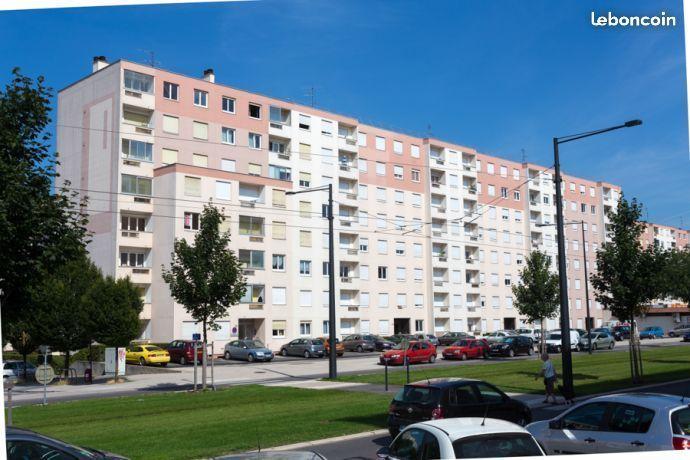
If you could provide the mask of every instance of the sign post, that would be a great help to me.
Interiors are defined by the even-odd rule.
[[[194,342],[194,383],[193,388],[195,393],[197,390],[197,379],[198,357],[198,342],[200,338],[201,337],[199,333],[194,333],[192,337]]]
[[[51,349],[47,346],[43,345],[39,348],[44,357],[44,364],[37,367],[35,374],[36,382],[43,384],[43,406],[47,405],[47,384],[51,382],[55,378],[55,374],[52,366],[49,366],[47,362],[47,356]]]

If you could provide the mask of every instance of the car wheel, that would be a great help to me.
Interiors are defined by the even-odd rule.
[[[308,358],[307,359],[311,357],[311,355],[309,351],[307,350],[305,350],[304,354],[304,358]]]
[[[360,345],[358,345],[356,349],[357,352],[359,353],[363,353],[363,351],[364,351],[362,346]]]
[[[530,346],[530,348],[528,348],[527,353],[528,356],[532,356],[533,352],[533,350]]]
[[[252,362],[254,362],[255,358],[253,354],[249,354],[247,357],[247,361],[251,363]]]
[[[597,345],[598,344],[594,343],[592,345],[592,350],[595,351],[597,350]]]
[[[284,347],[280,352],[282,356],[287,357],[288,355],[287,351]]]
[[[509,349],[508,353],[508,357],[512,357],[511,358],[515,356],[515,353],[513,349]]]
[[[140,366],[144,366],[146,365],[146,361],[144,357],[140,357],[139,360],[139,364]]]
[[[230,360],[231,358],[231,356],[229,352],[227,350],[224,354],[224,359],[226,360]]]
[[[467,360],[467,356],[464,352],[461,356],[461,360],[463,361]]]
[[[184,365],[183,366],[187,364],[186,358],[183,355],[180,359],[180,365]]]
[[[576,350],[577,352],[581,352],[582,350],[582,346],[579,344],[576,345]]]
[[[675,338],[675,333],[673,332],[669,332],[669,337],[673,338],[674,336]]]
[[[429,363],[434,363],[436,358],[436,356],[432,354],[433,355],[430,355],[429,359]]]

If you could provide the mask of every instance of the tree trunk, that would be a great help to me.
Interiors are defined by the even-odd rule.
[[[23,362],[23,379],[25,383],[27,380],[27,352],[25,348],[22,352]]]
[[[635,322],[631,313],[630,315],[631,321],[630,344],[629,342],[631,365],[631,372],[632,382],[636,384],[640,383],[640,374],[638,354],[639,349],[637,343],[637,338]]]
[[[69,383],[69,375],[70,355],[70,351],[66,349],[65,356],[65,360],[64,364],[65,368],[64,369],[66,382]]]
[[[202,364],[202,390],[206,390],[207,376],[206,378],[207,372],[207,358],[206,360],[207,352],[207,346],[206,348],[207,340],[207,324],[205,319],[202,323],[203,327],[203,341]]]
[[[545,319],[541,317],[540,324],[541,329],[540,340],[540,356],[544,354],[546,350],[545,349],[545,329],[544,325]]]

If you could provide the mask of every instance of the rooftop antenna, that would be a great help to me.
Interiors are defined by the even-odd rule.
[[[155,59],[155,51],[151,50],[140,49],[138,50],[148,55],[148,59],[144,61],[146,64],[154,68],[161,63]]]
[[[527,157],[526,152],[524,148],[523,149],[522,147],[521,152],[522,163],[526,163]]]
[[[310,102],[312,109],[315,105],[315,96],[317,87],[313,86],[310,86],[307,90],[306,96],[310,97]]]
[[[429,123],[427,126],[427,138],[431,138],[432,136],[432,125]]]

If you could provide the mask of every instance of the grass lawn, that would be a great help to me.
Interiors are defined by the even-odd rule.
[[[536,356],[534,360],[520,360],[487,364],[448,366],[415,370],[411,365],[410,380],[415,381],[439,377],[461,377],[482,379],[498,386],[507,392],[532,393],[543,393],[543,382],[533,377],[541,368],[541,362]],[[573,353],[573,364],[574,382],[577,395],[592,394],[630,387],[630,372],[629,355],[626,348],[626,352],[600,353]],[[643,349],[643,366],[645,383],[655,383],[690,378],[690,347],[682,346],[675,346],[651,349]],[[379,371],[375,373],[341,376],[338,380],[344,381],[383,384],[384,380],[383,366]],[[405,384],[405,375],[404,368],[391,370],[389,366],[389,383],[400,385]],[[559,376],[562,370],[560,355],[551,355]]]
[[[387,408],[391,396],[330,390],[310,390],[284,387],[265,387],[253,385],[235,387],[207,393],[170,393],[148,396],[99,399],[14,408],[13,414],[15,426],[27,428],[76,444],[114,452],[136,459],[191,459],[255,449],[260,441],[262,448],[365,431],[385,427]]]

